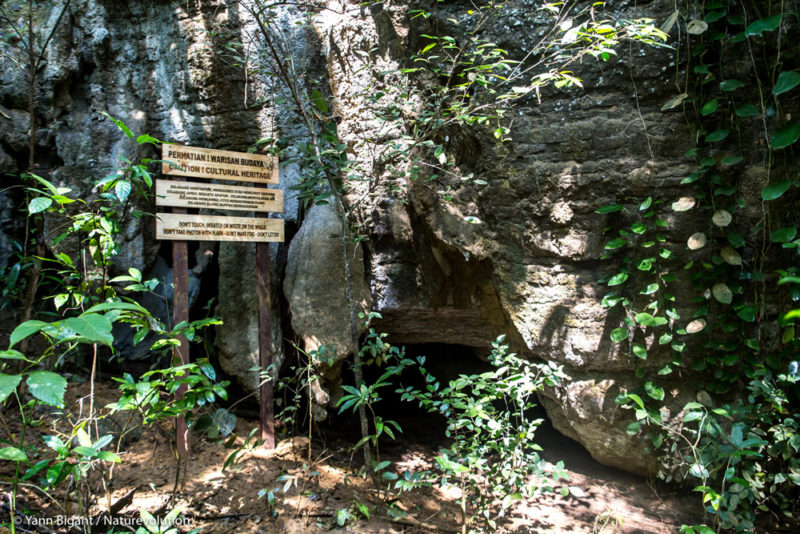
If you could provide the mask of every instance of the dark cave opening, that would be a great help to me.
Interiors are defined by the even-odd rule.
[[[381,440],[381,450],[390,451],[401,454],[410,447],[422,446],[432,451],[448,445],[449,440],[445,434],[447,423],[444,417],[435,413],[429,413],[415,402],[402,400],[397,390],[408,387],[423,388],[427,385],[417,365],[411,366],[393,380],[391,385],[381,389],[381,400],[372,406],[376,415],[386,420],[395,420],[402,429],[396,440],[385,439]],[[536,419],[541,419],[541,423],[532,439],[542,448],[541,457],[554,464],[562,459],[569,470],[600,476],[632,476],[597,462],[582,444],[556,430],[543,405],[537,400],[535,405],[526,415]],[[493,368],[485,358],[491,349],[482,349],[456,344],[431,343],[405,345],[405,356],[413,360],[425,355],[425,368],[443,384],[460,376],[483,373]],[[339,415],[338,408],[329,410],[330,416],[322,426],[324,432],[354,443],[360,435],[358,417],[351,409]],[[383,373],[383,369],[373,365],[364,367],[364,378],[367,383],[372,383]],[[352,370],[344,369],[343,376],[345,384],[353,384]]]

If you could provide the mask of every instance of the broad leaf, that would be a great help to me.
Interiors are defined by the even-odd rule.
[[[32,199],[28,206],[28,211],[30,215],[42,212],[46,210],[51,206],[53,202],[51,198],[47,197],[39,197]]]
[[[0,460],[8,460],[18,462],[29,462],[25,452],[15,447],[5,447],[0,450]]]
[[[772,91],[773,95],[778,95],[789,91],[800,84],[800,74],[796,71],[782,71],[779,75],[775,85]]]
[[[732,221],[732,216],[728,211],[724,210],[717,210],[712,217],[712,221],[716,226],[721,227],[725,227],[729,225]]]
[[[697,250],[704,247],[707,242],[707,238],[703,232],[698,232],[691,235],[687,241],[687,245],[690,250]]]
[[[744,34],[748,37],[759,35],[766,31],[774,31],[780,24],[782,16],[783,15],[780,14],[757,20],[748,25],[745,30]]]
[[[793,240],[797,234],[797,227],[786,227],[775,230],[771,232],[770,237],[771,241],[775,243],[785,243]]]
[[[113,345],[112,325],[109,319],[103,315],[92,313],[84,313],[80,317],[64,319],[63,324],[74,331],[88,342],[101,344],[109,346]]]
[[[719,101],[716,97],[703,105],[700,112],[702,116],[706,116],[711,114],[715,112],[719,107]]]
[[[27,377],[27,384],[30,391],[33,396],[40,401],[45,404],[57,407],[63,407],[64,403],[64,396],[67,385],[67,380],[55,373],[48,371],[34,371]]]
[[[730,79],[724,81],[720,83],[720,89],[727,92],[733,91],[742,87],[746,84],[738,79]]]
[[[610,339],[616,343],[620,342],[628,337],[628,330],[624,328],[615,328],[610,334]]]
[[[663,388],[656,385],[649,381],[644,384],[645,392],[652,398],[659,401],[663,400],[665,396],[665,392]]]
[[[625,282],[629,277],[629,273],[618,273],[609,280],[608,283],[609,286],[614,286],[619,285]]]
[[[706,142],[718,142],[723,140],[728,137],[730,132],[726,129],[721,129],[713,132],[709,134],[705,137]]]
[[[318,89],[313,89],[311,95],[311,100],[316,108],[322,113],[327,114],[329,110],[329,107],[324,95]]]
[[[595,209],[595,213],[602,214],[606,214],[619,211],[623,209],[623,206],[618,204],[611,204],[602,207],[596,210]]]
[[[10,337],[10,341],[9,348],[13,346],[20,341],[40,331],[49,325],[49,323],[36,320],[30,320],[22,323],[15,328]]]
[[[0,373],[0,403],[4,402],[8,397],[12,393],[13,393],[21,381],[22,377],[21,375],[8,375]]]
[[[793,122],[776,132],[772,137],[770,143],[773,149],[782,149],[794,143],[800,136],[800,122]]]
[[[791,187],[792,181],[790,180],[781,180],[783,181],[774,182],[763,188],[761,194],[762,200],[767,201],[775,200],[780,197]]]
[[[126,180],[121,180],[116,183],[114,190],[116,196],[120,202],[125,202],[128,198],[132,190],[132,185],[130,181]]]
[[[738,117],[744,118],[756,116],[760,115],[760,111],[755,105],[751,104],[744,104],[736,108],[735,112]]]
[[[25,357],[21,352],[11,349],[8,350],[0,351],[0,359],[19,360],[31,362],[32,361]]]

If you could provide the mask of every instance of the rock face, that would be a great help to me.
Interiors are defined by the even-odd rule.
[[[664,73],[675,66],[670,52],[637,46],[632,49],[633,63],[591,64],[575,68],[586,83],[586,90],[547,91],[541,101],[525,100],[515,109],[509,143],[499,144],[478,128],[468,132],[453,129],[444,141],[445,154],[453,154],[456,171],[486,180],[483,186],[448,178],[402,182],[400,192],[387,185],[361,215],[370,228],[368,255],[375,308],[386,318],[379,326],[396,341],[410,343],[441,342],[485,348],[496,335],[504,332],[523,354],[563,364],[572,380],[546,392],[542,400],[556,428],[584,445],[600,462],[638,473],[650,472],[653,465],[641,442],[624,432],[631,416],[613,401],[622,388],[636,384],[633,361],[607,338],[621,318],[609,315],[600,301],[608,289],[599,281],[616,267],[600,260],[606,240],[602,230],[608,222],[594,210],[617,199],[643,199],[657,187],[661,196],[679,196],[678,182],[691,171],[683,155],[690,142],[681,117],[659,111],[672,92],[663,82]],[[391,82],[374,88],[377,73],[404,65],[408,52],[428,44],[418,36],[446,28],[458,36],[459,29],[448,25],[461,7],[448,4],[434,6],[427,22],[409,23],[403,2],[387,2],[371,7],[369,17],[353,13],[327,17],[320,32],[329,36],[328,69],[341,121],[340,138],[355,146],[362,162],[381,154],[386,145],[372,140],[388,135],[384,124],[370,119],[368,97],[377,90],[390,92]],[[523,1],[506,3],[499,22],[480,36],[509,51],[511,57],[523,57],[528,40],[544,29],[537,11]],[[667,2],[648,2],[645,12],[624,2],[607,3],[621,17],[670,15],[672,8]],[[345,50],[352,63],[343,65],[330,50]],[[375,166],[370,170],[391,183],[391,174]],[[380,47],[369,56],[357,54],[367,44]],[[692,226],[689,217],[681,225]]]
[[[459,2],[425,3],[432,16],[411,18],[412,5],[398,0],[362,5],[355,1],[329,0],[308,26],[294,6],[277,8],[271,20],[282,36],[282,52],[292,58],[300,95],[320,93],[332,107],[326,121],[336,121],[339,141],[346,146],[354,171],[367,179],[349,184],[348,197],[367,240],[365,247],[350,247],[358,307],[380,312],[384,318],[376,326],[397,343],[447,343],[487,351],[492,340],[502,333],[526,356],[562,363],[572,380],[548,391],[542,400],[556,428],[580,442],[601,462],[644,474],[653,466],[641,443],[624,432],[631,417],[613,402],[618,392],[636,381],[630,357],[609,341],[608,334],[619,322],[600,303],[608,288],[599,281],[616,267],[601,259],[610,217],[596,214],[595,209],[614,200],[634,206],[657,188],[662,199],[682,196],[678,184],[690,171],[684,153],[690,143],[682,115],[659,110],[675,93],[664,77],[676,70],[672,51],[633,45],[623,59],[572,65],[587,89],[546,90],[541,97],[522,99],[514,111],[507,143],[498,144],[488,130],[452,128],[440,141],[458,174],[473,174],[472,181],[427,174],[410,181],[408,160],[386,164],[388,154],[408,131],[375,115],[378,93],[402,100],[400,113],[413,117],[426,103],[405,94],[401,77],[393,73],[424,45],[423,34],[463,31],[450,22],[463,6]],[[191,2],[76,0],[46,53],[46,68],[36,84],[41,172],[88,195],[92,176],[101,177],[130,146],[98,112],[105,110],[126,122],[134,131],[192,145],[244,151],[260,138],[275,137],[282,152],[281,187],[288,188],[314,169],[300,157],[310,136],[292,103],[292,95],[272,76],[259,75],[275,66],[255,53],[246,76],[236,51],[264,49],[247,3],[218,0]],[[294,332],[310,351],[324,343],[336,347],[340,358],[352,350],[344,292],[343,261],[339,219],[329,206],[316,205],[306,213],[288,189],[286,219],[301,226],[289,244],[272,247],[275,258],[289,252],[283,280],[281,265],[273,269],[273,303],[286,298]],[[258,385],[251,368],[257,363],[254,247],[245,243],[219,246],[219,313],[225,322],[217,337],[220,364],[249,391]],[[0,172],[17,172],[26,156],[24,78],[8,68],[0,76],[0,108],[11,119],[1,119]],[[528,0],[509,0],[495,24],[480,35],[520,58],[547,28]],[[145,219],[126,228],[119,268],[152,266],[158,251],[151,224]],[[620,0],[606,3],[618,18],[652,17],[662,22],[675,9],[670,1],[632,2]],[[664,239],[672,242],[694,223],[689,216],[671,222]],[[319,406],[333,402],[327,390],[314,391]],[[42,16],[42,33],[54,19],[53,7]],[[330,384],[335,383],[340,366],[324,369]],[[4,219],[10,200],[0,197]],[[275,343],[284,337],[276,320]]]
[[[344,257],[341,240],[342,222],[331,204],[314,205],[309,211],[301,227],[290,245],[283,288],[292,313],[292,327],[301,338],[307,351],[313,351],[325,344],[341,358],[353,352],[355,348],[351,335],[348,299],[345,290],[346,282]],[[365,313],[371,309],[371,298],[364,274],[364,263],[361,246],[348,245],[348,251],[352,274],[353,293],[358,312]]]

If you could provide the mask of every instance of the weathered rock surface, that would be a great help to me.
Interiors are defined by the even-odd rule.
[[[311,208],[289,247],[288,258],[283,288],[292,313],[292,326],[295,332],[303,341],[307,351],[314,351],[324,344],[340,358],[352,353],[355,348],[351,333],[349,307],[346,290],[345,264],[341,238],[342,228],[341,219],[330,204],[316,205]],[[352,275],[353,294],[358,312],[365,313],[371,309],[371,297],[364,273],[364,261],[361,247],[348,244],[348,252]]]
[[[448,20],[465,7],[460,2],[424,3],[433,16],[410,18],[411,3],[394,0],[371,4],[330,0],[310,25],[296,24],[303,16],[292,6],[279,7],[274,16],[286,56],[292,58],[301,95],[316,89],[330,96],[330,117],[361,181],[349,184],[348,201],[358,204],[359,231],[368,237],[365,247],[350,247],[358,307],[379,311],[384,318],[375,325],[397,343],[467,345],[479,353],[504,332],[520,353],[562,364],[572,380],[547,392],[541,399],[557,429],[579,441],[601,462],[644,474],[653,467],[642,443],[624,431],[632,416],[613,402],[618,392],[634,384],[632,357],[607,337],[620,321],[599,303],[609,287],[599,281],[617,267],[604,259],[605,230],[615,215],[599,216],[594,210],[612,201],[635,207],[655,190],[664,200],[685,195],[678,182],[690,172],[684,153],[690,142],[682,115],[659,110],[675,91],[664,79],[676,71],[672,51],[632,45],[620,59],[571,65],[587,89],[545,90],[540,101],[523,98],[515,109],[508,143],[497,144],[489,131],[451,129],[441,139],[456,171],[487,182],[486,186],[444,175],[408,180],[408,161],[387,164],[382,159],[407,130],[375,116],[377,93],[401,100],[401,113],[410,118],[426,104],[415,96],[404,97],[404,79],[396,73],[426,42],[420,35],[445,30],[457,36],[461,30]],[[74,0],[68,21],[56,34],[42,77],[37,82],[37,119],[43,173],[82,194],[129,148],[115,127],[98,114],[105,109],[136,131],[187,144],[243,150],[262,137],[276,137],[282,150],[281,188],[300,182],[309,170],[301,160],[309,135],[293,107],[291,95],[271,76],[244,73],[232,50],[241,42],[254,51],[262,44],[244,3],[216,0],[189,2]],[[352,350],[344,286],[340,220],[329,206],[315,206],[306,213],[287,188],[287,219],[302,223],[289,248],[285,279],[277,265],[273,271],[274,306],[284,291],[294,331],[309,351],[324,343],[336,347],[340,358]],[[219,313],[225,322],[217,337],[220,364],[249,390],[256,388],[257,344],[253,246],[225,243],[219,247]],[[0,119],[0,170],[17,172],[27,150],[24,78],[9,68],[0,75],[0,107],[11,119]],[[496,24],[480,35],[520,58],[546,30],[543,13],[526,0],[509,0]],[[126,226],[120,268],[152,266],[159,249],[146,218]],[[621,0],[605,3],[617,18],[653,17],[660,23],[675,10],[673,1],[632,2]],[[669,227],[664,238],[677,250],[696,220],[692,211],[679,217],[663,209]],[[316,416],[322,417],[321,405],[334,403],[339,365],[325,370],[328,382],[314,391]],[[753,168],[744,172],[750,197],[756,199],[767,177]],[[253,55],[253,71],[270,71],[271,64]],[[760,217],[756,201],[743,210],[748,217]],[[656,354],[646,364],[654,368],[663,363]],[[276,347],[283,336],[274,320]]]
[[[506,333],[519,350],[533,357],[561,363],[574,380],[548,391],[542,400],[556,428],[583,444],[601,462],[639,473],[649,472],[653,465],[641,442],[625,433],[632,416],[613,402],[622,388],[634,385],[632,357],[607,339],[620,318],[609,314],[600,301],[608,289],[598,281],[617,267],[611,262],[601,262],[607,219],[594,213],[599,206],[622,199],[644,199],[657,187],[661,196],[679,195],[678,182],[691,171],[683,155],[690,142],[681,117],[659,111],[672,92],[662,81],[665,72],[675,68],[671,52],[634,46],[632,63],[587,64],[575,67],[588,89],[548,90],[540,103],[531,98],[515,109],[509,142],[498,146],[486,131],[450,132],[444,152],[453,156],[457,172],[471,172],[489,185],[480,186],[440,176],[436,181],[389,182],[361,214],[371,229],[368,254],[375,308],[386,318],[379,326],[395,341],[411,343],[438,342],[486,347],[497,334]],[[462,6],[446,4],[434,6],[431,18],[410,23],[405,4],[398,1],[371,6],[369,16],[352,12],[326,17],[322,32],[331,38],[330,49],[346,50],[352,63],[344,65],[328,50],[328,70],[341,121],[339,131],[367,167],[385,150],[386,124],[371,120],[369,96],[376,91],[391,91],[392,79],[376,86],[376,75],[403,64],[409,50],[424,47],[418,36],[445,27],[456,36],[460,30],[448,21]],[[529,42],[545,29],[541,14],[525,1],[507,2],[500,20],[481,36],[510,51],[511,57],[523,57]],[[618,17],[669,15],[674,7],[667,2],[648,2],[646,9],[624,2],[608,2]],[[689,216],[673,226],[675,235],[693,223]],[[389,178],[382,168],[371,167],[373,175]]]

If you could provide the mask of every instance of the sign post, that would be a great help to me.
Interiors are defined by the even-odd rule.
[[[273,375],[275,371],[272,367],[273,357],[271,318],[270,313],[271,305],[269,287],[270,289],[270,252],[268,243],[258,242],[256,246],[256,263],[257,293],[259,313],[258,319],[259,343],[259,365],[262,371],[267,374],[268,379],[261,378],[260,384],[259,409],[260,434],[266,448],[273,449],[275,445],[274,426]]]
[[[173,317],[174,325],[188,320],[188,240],[255,242],[258,308],[259,348],[259,364],[263,371],[272,374],[273,354],[270,309],[270,259],[269,242],[284,242],[284,220],[259,217],[236,217],[186,213],[188,208],[244,211],[253,212],[283,212],[283,194],[281,190],[247,186],[193,182],[177,180],[156,179],[156,206],[172,207],[172,213],[156,213],[156,239],[173,240],[173,273],[174,287]],[[162,174],[178,177],[190,177],[249,182],[253,184],[278,184],[278,159],[272,156],[167,144],[162,144]],[[274,448],[273,380],[263,380],[260,385],[260,429],[265,448]],[[177,447],[184,475],[188,466],[189,434],[185,420],[182,415],[177,422]],[[176,352],[183,364],[189,363],[188,341],[181,335],[181,343]],[[187,387],[183,386],[178,390],[178,397],[182,396]]]

